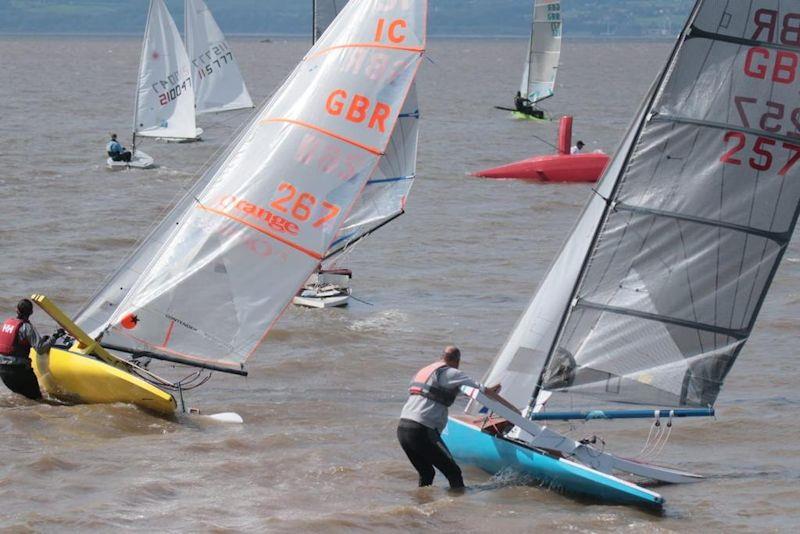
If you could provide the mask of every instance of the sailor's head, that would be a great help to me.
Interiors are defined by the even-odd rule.
[[[453,346],[448,346],[443,350],[442,357],[442,361],[449,366],[454,368],[458,368],[460,363],[460,351],[457,347]]]
[[[516,96],[517,98],[521,98],[522,94],[521,96],[521,91],[517,91]]]
[[[578,149],[582,149],[585,145],[583,141],[579,140],[580,141],[577,141],[576,145]]]
[[[33,311],[33,306],[32,302],[28,299],[23,299],[18,302],[17,307],[17,317],[24,320],[28,319],[32,315]]]
[[[115,133],[111,133],[111,138],[112,140],[116,140],[117,138],[117,134]]]

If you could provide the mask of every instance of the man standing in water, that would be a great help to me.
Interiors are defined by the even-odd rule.
[[[131,152],[125,149],[117,140],[117,134],[113,133],[111,135],[111,139],[107,145],[107,155],[114,161],[130,162],[132,157]]]
[[[499,395],[500,385],[489,388],[484,388],[465,373],[458,370],[460,362],[460,350],[452,345],[444,349],[441,360],[422,369],[415,375],[409,389],[410,396],[402,410],[400,422],[397,429],[398,438],[404,451],[419,474],[419,487],[431,486],[435,475],[435,468],[442,472],[448,479],[451,489],[462,489],[464,485],[461,471],[440,436],[447,423],[448,409],[454,402],[462,385],[477,388],[490,397],[507,404]]]
[[[33,303],[27,299],[21,299],[17,305],[17,316],[6,320],[0,328],[0,377],[5,385],[12,391],[32,399],[38,399],[42,397],[36,376],[32,368],[29,352],[32,347],[40,353],[47,352],[52,345],[52,341],[46,336],[42,339],[28,320],[33,312]]]

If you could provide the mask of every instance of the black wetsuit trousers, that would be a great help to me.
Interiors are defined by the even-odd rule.
[[[438,469],[448,480],[451,488],[459,489],[464,487],[462,473],[437,431],[411,420],[401,419],[397,429],[398,439],[408,458],[419,474],[419,487],[430,486],[434,480],[435,472],[434,468]]]
[[[0,378],[5,385],[12,391],[31,399],[37,400],[42,398],[37,378],[32,368],[29,360],[25,358],[26,361],[16,358],[4,356],[0,356]]]

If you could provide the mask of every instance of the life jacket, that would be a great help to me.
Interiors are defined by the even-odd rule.
[[[419,395],[449,407],[455,402],[458,394],[457,390],[449,390],[442,387],[438,384],[439,372],[449,367],[449,366],[441,362],[436,362],[425,367],[418,372],[413,379],[408,390],[410,395]]]
[[[21,326],[29,321],[13,318],[9,318],[4,322],[0,328],[0,354],[8,356],[27,357],[30,351],[30,343],[26,340],[20,341],[18,336]]]

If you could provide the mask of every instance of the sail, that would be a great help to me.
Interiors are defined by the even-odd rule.
[[[197,114],[236,110],[254,107],[232,49],[203,0],[186,0],[185,10],[187,51],[192,65],[192,78],[196,99],[196,110]]]
[[[348,0],[313,0],[313,42],[316,42],[322,35],[338,14],[347,4]]]
[[[534,0],[533,18],[527,56],[521,85],[520,93],[534,103],[554,95],[556,76],[559,64],[561,48],[562,22],[560,7],[560,0]]]
[[[795,227],[800,201],[800,130],[792,115],[798,89],[796,62],[800,41],[780,25],[800,17],[799,0],[743,2],[699,1],[657,85],[614,160],[558,261],[576,249],[562,281],[552,270],[490,375],[507,376],[517,397],[537,391],[537,386],[555,398],[583,396],[595,403],[617,402],[671,407],[713,405],[727,375],[753,329],[759,311]],[[541,374],[530,367],[534,362],[545,364]],[[525,381],[512,373],[524,367]]]
[[[401,112],[387,149],[374,176],[369,180],[363,192],[330,248],[326,257],[333,256],[393,219],[402,214],[416,174],[419,122],[420,116],[416,88],[412,86]],[[316,38],[323,33],[346,4],[348,0],[314,0],[314,25]]]
[[[342,23],[331,29],[311,50],[272,99],[187,196],[121,268],[138,270],[133,276],[115,275],[78,317],[79,324],[88,324],[94,336],[103,335],[104,342],[176,355],[189,362],[208,362],[236,369],[255,351],[266,333],[324,255],[384,153],[414,79],[425,45],[427,2],[364,0],[350,5],[341,15]],[[130,286],[115,286],[116,279],[126,281]]]
[[[162,0],[151,0],[141,57],[134,123],[134,133],[139,136],[192,139],[196,137],[195,100],[189,59],[174,22]]]
[[[402,109],[385,154],[381,157],[378,169],[372,178],[368,181],[364,190],[331,246],[328,255],[334,254],[359,240],[394,218],[402,214],[416,175],[416,170],[419,124],[420,115],[415,86],[411,90]]]

